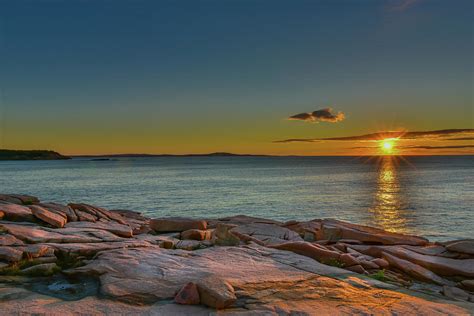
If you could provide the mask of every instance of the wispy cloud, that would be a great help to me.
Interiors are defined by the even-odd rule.
[[[447,138],[448,137],[466,135],[474,135],[474,129],[446,129],[444,130],[422,131],[415,131],[411,132],[403,131],[395,131],[381,132],[352,136],[339,137],[321,138],[289,139],[273,141],[276,143],[307,142],[328,141],[375,141],[389,138],[408,139],[431,139],[454,140],[464,140],[471,137]]]
[[[474,145],[455,145],[451,146],[406,146],[401,148],[408,149],[448,149],[455,149],[470,148],[474,148]]]
[[[306,113],[300,113],[289,117],[288,120],[299,120],[316,123],[321,122],[328,122],[335,123],[344,120],[345,116],[343,112],[339,112],[335,113],[333,112],[332,108],[324,108],[326,109],[317,110],[312,112]]]
[[[387,8],[389,11],[404,11],[412,7],[421,1],[422,0],[391,0],[388,5]]]

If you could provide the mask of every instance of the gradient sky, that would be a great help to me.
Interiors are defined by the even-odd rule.
[[[67,154],[141,153],[201,153],[218,151],[261,154],[332,155],[377,154],[377,144],[364,144],[359,141],[277,142],[286,139],[330,138],[360,135],[389,130],[422,131],[474,128],[473,99],[473,1],[412,0],[310,1],[243,0],[163,1],[84,1],[0,0],[0,148],[23,149],[51,149]],[[428,138],[397,141],[400,154],[473,153],[473,132],[459,134],[460,141]],[[334,123],[297,120],[288,120],[289,116],[329,108],[344,114],[344,119]]]

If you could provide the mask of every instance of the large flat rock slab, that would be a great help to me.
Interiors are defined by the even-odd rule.
[[[120,249],[102,252],[97,255],[96,259],[84,267],[76,268],[72,272],[77,274],[98,275],[100,279],[100,293],[107,298],[134,304],[155,304],[160,301],[169,301],[187,282],[197,282],[210,276],[229,283],[235,290],[237,300],[234,305],[218,313],[224,315],[236,313],[245,315],[266,314],[312,314],[317,310],[319,314],[398,314],[441,315],[468,315],[467,311],[454,305],[433,302],[394,291],[378,288],[368,282],[351,276],[346,281],[323,276],[313,271],[344,276],[340,269],[323,265],[311,259],[288,252],[252,245],[245,247],[215,247],[191,252],[156,248]],[[346,271],[346,276],[354,275]]]

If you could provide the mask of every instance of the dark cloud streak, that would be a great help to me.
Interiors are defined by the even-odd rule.
[[[318,110],[308,113],[300,113],[289,117],[288,120],[300,120],[304,121],[317,123],[318,122],[328,122],[335,123],[344,120],[346,115],[342,112],[333,113],[332,108],[326,108],[324,109]]]
[[[447,139],[447,137],[458,135],[463,135],[467,134],[469,135],[474,134],[474,129],[446,129],[444,130],[422,131],[407,132],[403,131],[398,131],[380,132],[368,134],[342,137],[320,138],[294,139],[289,139],[274,141],[277,143],[305,142],[328,141],[375,141],[389,138],[408,139],[429,139],[452,140],[468,140],[464,137],[457,139]]]

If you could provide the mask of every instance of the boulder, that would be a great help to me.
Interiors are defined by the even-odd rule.
[[[372,262],[379,266],[380,268],[385,269],[389,267],[389,263],[384,259],[380,258],[375,258],[377,259],[373,259]]]
[[[260,223],[249,223],[251,224],[242,225],[231,229],[231,233],[238,233],[242,235],[246,235],[261,241],[265,245],[280,244],[287,241],[303,241],[303,239],[295,232],[287,228],[278,226],[274,224]]]
[[[8,234],[1,234],[0,237],[0,246],[20,246],[24,245],[24,242],[18,239],[12,235]]]
[[[16,262],[21,260],[23,256],[23,251],[15,248],[13,247],[8,247],[0,246],[0,260],[6,261],[9,262]]]
[[[318,233],[318,239],[325,239],[336,242],[342,239],[358,240],[358,241],[366,243],[376,243],[386,245],[396,245],[400,244],[407,245],[426,245],[429,241],[426,239],[421,237],[390,232],[385,231],[381,229],[360,225],[353,224],[332,219],[327,219],[322,221],[322,225],[321,229]]]
[[[366,270],[360,265],[355,265],[353,266],[347,267],[344,269],[361,274],[368,274]]]
[[[474,292],[474,280],[464,280],[460,282],[460,285],[467,290],[471,292]]]
[[[62,216],[54,212],[51,212],[44,208],[36,205],[30,205],[29,208],[35,217],[55,227],[60,228],[64,227],[67,221],[67,217],[66,216]]]
[[[380,268],[377,264],[372,261],[364,260],[360,260],[360,265],[361,265],[367,270],[374,269],[378,269]]]
[[[209,240],[211,239],[213,230],[206,230],[190,229],[192,230],[187,230],[182,232],[180,236],[182,240],[183,239],[198,240],[198,241]]]
[[[302,241],[298,242],[290,242],[274,245],[269,246],[269,247],[281,250],[285,250],[293,252],[313,259],[323,263],[327,262],[331,262],[333,260],[339,260],[340,254],[336,252],[325,249],[320,246],[319,247],[307,242]]]
[[[154,231],[159,233],[162,232],[181,232],[192,229],[206,230],[207,226],[206,221],[202,220],[198,220],[186,218],[174,217],[170,217],[168,218],[164,218],[152,219],[150,222],[150,226]]]
[[[348,267],[361,264],[360,263],[359,260],[358,260],[351,255],[349,254],[342,254],[341,256],[340,254],[339,261],[341,261],[344,265],[344,267]]]
[[[200,241],[194,240],[180,240],[175,246],[177,249],[188,250],[188,251],[195,250],[201,248],[201,244]]]
[[[33,221],[34,217],[31,211],[28,207],[20,205],[14,204],[4,204],[0,203],[0,211],[4,214],[4,218],[5,220],[16,221]]]
[[[236,225],[219,223],[216,228],[214,232],[215,244],[221,246],[236,246],[240,244],[240,239],[230,231],[237,226]]]
[[[449,286],[445,285],[443,288],[442,293],[447,297],[454,300],[461,301],[469,301],[470,297],[469,293],[468,293],[461,289],[453,286]]]
[[[36,204],[40,202],[40,201],[37,197],[29,195],[21,194],[9,194],[8,196],[12,198],[18,199],[24,205]]]
[[[408,275],[414,278],[425,282],[434,283],[439,285],[443,285],[450,284],[447,280],[443,279],[431,271],[409,261],[398,258],[387,253],[383,252],[382,255],[384,259],[388,262],[390,266],[398,269],[402,271]]]
[[[194,282],[189,282],[181,288],[174,298],[174,301],[178,304],[191,305],[195,305],[200,304],[200,298],[197,286]]]
[[[21,270],[21,273],[26,275],[37,276],[49,276],[59,271],[61,269],[55,264],[57,263],[44,263],[36,265],[35,265],[25,269]]]
[[[106,223],[98,222],[84,222],[71,222],[66,225],[67,228],[87,228],[103,230],[110,232],[118,236],[126,238],[130,238],[133,236],[132,229],[128,225],[124,225],[111,221]]]
[[[21,200],[15,197],[8,195],[4,194],[0,194],[0,202],[4,202],[10,204],[22,204]]]
[[[454,242],[447,245],[446,248],[450,251],[454,252],[458,252],[467,254],[474,255],[474,240],[463,240],[455,242]]]
[[[52,248],[46,245],[42,244],[34,244],[32,245],[27,245],[26,247],[22,247],[23,251],[23,256],[28,259],[32,259],[41,257],[46,256],[54,256],[54,252]]]
[[[96,222],[98,218],[95,216],[85,212],[78,210],[74,210],[75,213],[79,221],[85,221],[92,222]]]
[[[282,223],[281,222],[269,219],[255,217],[244,215],[234,215],[236,216],[232,216],[218,219],[219,220],[209,220],[209,225],[207,225],[211,228],[216,228],[219,223],[237,225],[237,226],[241,225],[245,225],[255,223],[264,223],[269,224],[282,225]]]
[[[230,306],[236,302],[237,298],[235,294],[234,289],[231,284],[224,280],[218,277],[211,276],[206,278],[199,280],[197,286],[201,303],[210,307],[218,309],[223,309]]]
[[[47,203],[39,203],[38,206],[40,206],[52,212],[66,216],[68,222],[71,222],[79,220],[78,217],[74,211],[71,207],[56,203],[49,202]]]

